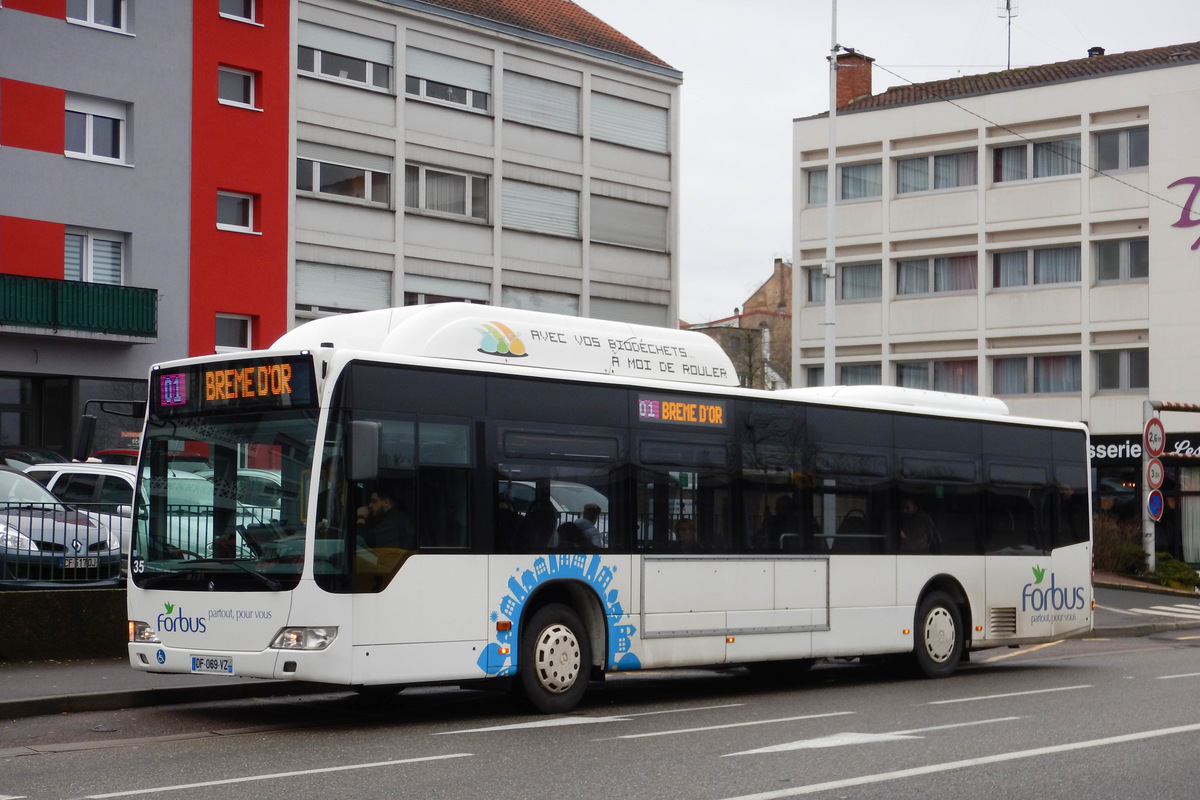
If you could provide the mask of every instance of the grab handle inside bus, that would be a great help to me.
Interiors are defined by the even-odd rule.
[[[382,424],[376,421],[356,420],[350,422],[349,463],[349,481],[360,482],[375,480],[378,476]]]

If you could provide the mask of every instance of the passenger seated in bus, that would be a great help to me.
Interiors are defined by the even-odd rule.
[[[556,542],[555,549],[570,552],[592,552],[595,548],[575,521],[568,521],[559,525],[556,531]]]
[[[697,550],[697,529],[695,521],[689,518],[682,518],[677,521],[674,532],[673,545],[673,549],[679,552],[693,552]]]
[[[400,508],[398,494],[394,487],[382,482],[370,493],[368,504],[357,509],[357,533],[367,548],[393,548],[409,550],[417,549],[417,542],[413,527]]]
[[[539,497],[531,502],[518,528],[516,538],[516,551],[528,553],[542,552],[548,549],[558,524],[558,513],[549,497]]]
[[[912,498],[903,498],[901,505],[900,528],[900,551],[905,552],[930,552],[936,539],[936,530],[933,520],[925,511],[920,508]]]
[[[602,511],[600,505],[593,503],[586,503],[583,508],[581,516],[573,521],[593,547],[601,548],[605,546],[602,534],[597,525]]]

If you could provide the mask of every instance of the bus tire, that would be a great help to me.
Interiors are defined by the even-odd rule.
[[[566,605],[550,604],[536,611],[523,627],[517,685],[520,699],[533,709],[542,713],[565,713],[578,705],[587,689],[592,667],[590,645],[585,626],[577,613]]]
[[[924,676],[931,678],[946,677],[953,673],[962,658],[964,647],[964,639],[960,609],[949,595],[941,591],[933,591],[923,598],[918,607],[914,626],[915,638],[913,654],[917,667]]]

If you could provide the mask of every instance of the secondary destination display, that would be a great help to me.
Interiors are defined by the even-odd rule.
[[[316,396],[313,364],[310,356],[292,356],[248,359],[192,365],[176,368],[156,368],[151,377],[154,411],[162,416],[218,410],[304,407],[314,405]]]
[[[638,395],[638,420],[646,422],[678,423],[711,427],[725,427],[727,419],[726,401],[704,398],[692,398],[673,396],[649,395]]]

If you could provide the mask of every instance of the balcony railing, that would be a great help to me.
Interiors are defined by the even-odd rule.
[[[90,331],[144,338],[157,337],[157,293],[154,289],[0,274],[0,325],[72,331]]]

